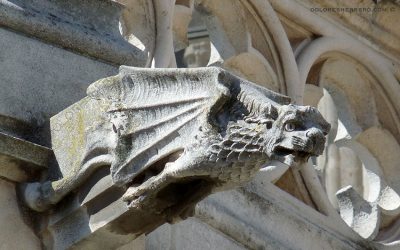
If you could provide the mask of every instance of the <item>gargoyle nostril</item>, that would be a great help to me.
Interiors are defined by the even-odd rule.
[[[325,133],[319,129],[315,128],[311,128],[306,131],[306,137],[311,138],[323,138],[325,137]]]

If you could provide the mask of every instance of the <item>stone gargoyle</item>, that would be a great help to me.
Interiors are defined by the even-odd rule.
[[[88,88],[87,97],[51,119],[54,151],[63,176],[60,180],[26,184],[24,194],[26,203],[34,210],[44,211],[81,185],[101,166],[109,166],[114,185],[125,188],[124,200],[131,209],[156,209],[158,213],[165,213],[169,221],[190,216],[196,203],[211,193],[239,186],[249,181],[268,162],[276,160],[291,166],[304,162],[311,156],[321,155],[330,126],[314,107],[290,105],[290,98],[274,92],[237,77],[219,68],[175,69],[147,69],[122,66],[118,75],[102,79],[94,83]]]

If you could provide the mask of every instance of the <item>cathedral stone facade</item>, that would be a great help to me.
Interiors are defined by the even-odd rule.
[[[0,249],[155,249],[400,249],[400,35],[400,2],[394,0],[108,0],[5,0],[0,2],[0,203]],[[233,157],[242,163],[233,165],[240,173],[223,168]],[[256,165],[242,162],[242,157],[258,161]]]

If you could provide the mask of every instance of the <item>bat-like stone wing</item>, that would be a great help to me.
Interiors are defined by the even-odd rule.
[[[89,96],[96,99],[108,99],[112,103],[107,111],[114,131],[117,135],[116,147],[114,151],[114,160],[110,170],[115,184],[125,184],[131,180],[149,166],[166,156],[183,149],[184,145],[193,139],[193,132],[210,121],[214,117],[214,113],[230,98],[230,90],[218,78],[223,73],[221,69],[199,69],[191,70],[163,69],[159,70],[122,67],[118,76],[101,80],[93,84],[88,91]]]

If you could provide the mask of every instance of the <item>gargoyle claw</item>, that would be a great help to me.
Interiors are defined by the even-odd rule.
[[[146,195],[144,195],[142,196],[136,197],[132,199],[128,200],[124,200],[127,202],[128,202],[128,207],[130,208],[134,208],[138,209],[142,208],[144,203],[145,203],[146,200],[148,200]]]
[[[140,187],[134,186],[130,186],[125,193],[122,198],[124,202],[129,202],[139,197],[140,197],[140,195],[144,193],[145,190],[141,189],[138,188]]]

